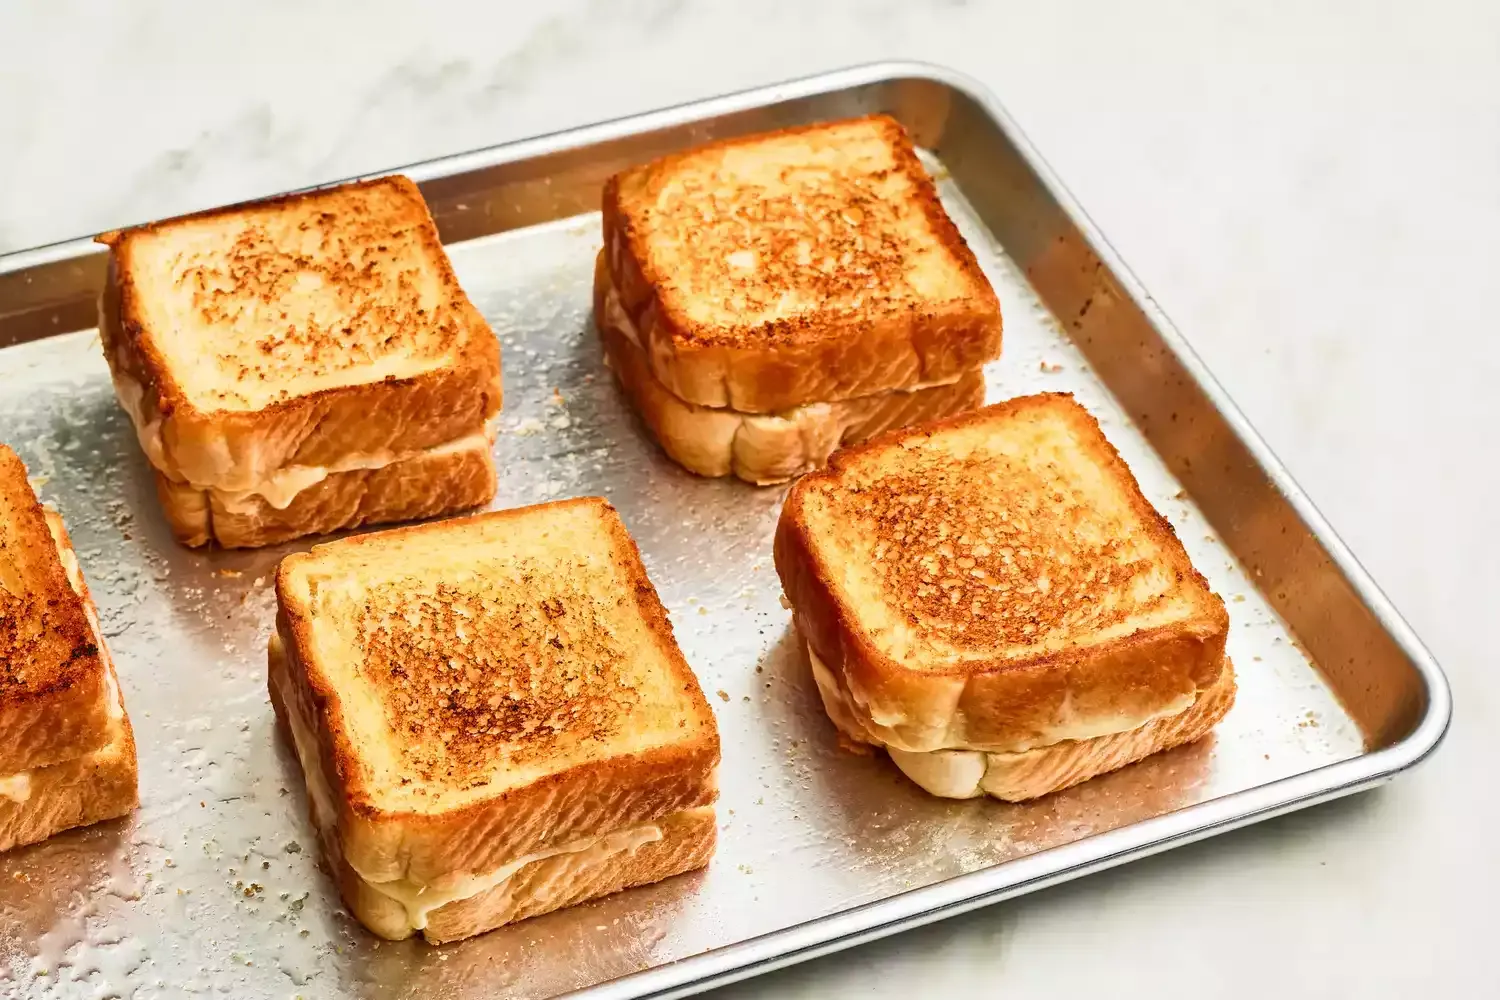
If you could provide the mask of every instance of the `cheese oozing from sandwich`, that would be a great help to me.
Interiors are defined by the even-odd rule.
[[[841,681],[808,645],[807,649],[813,675],[828,714],[838,727],[852,737],[884,747],[893,762],[909,778],[932,795],[948,798],[973,798],[994,791],[986,787],[986,775],[993,766],[1017,764],[1064,741],[1084,741],[1137,729],[1159,719],[1177,715],[1189,709],[1196,699],[1196,694],[1183,694],[1155,712],[1138,717],[1119,715],[1086,720],[1078,719],[1049,731],[1049,741],[1014,752],[996,752],[959,747],[922,750],[912,750],[893,745],[871,726],[862,721],[866,714],[859,712],[854,700]]]
[[[486,423],[483,429],[428,449],[417,451],[397,451],[389,449],[348,453],[336,462],[325,464],[297,464],[262,470],[259,463],[251,460],[249,467],[259,470],[249,481],[189,482],[195,488],[215,491],[217,498],[233,513],[254,514],[260,501],[277,510],[286,510],[299,494],[333,475],[346,472],[379,470],[397,462],[421,456],[433,456],[490,448],[498,426],[498,416]],[[160,416],[147,412],[143,403],[144,393],[139,383],[123,371],[117,371],[114,376],[118,397],[135,427],[140,444],[152,465],[173,480],[183,482],[183,477],[169,457],[163,441]],[[222,456],[221,467],[227,472],[233,464],[227,454]]]

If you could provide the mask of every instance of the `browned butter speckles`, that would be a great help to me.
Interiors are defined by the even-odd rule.
[[[351,384],[418,375],[424,367],[462,356],[489,333],[459,288],[419,191],[408,179],[396,176],[218,210],[101,237],[112,249],[120,296],[121,336],[164,372],[144,380],[155,384],[163,373],[202,410],[253,408],[292,399],[312,385],[335,388],[347,372]]]
[[[251,214],[229,243],[177,254],[171,280],[189,293],[194,319],[208,329],[254,329],[259,335],[245,344],[226,337],[231,349],[216,351],[218,362],[233,381],[275,382],[304,375],[325,375],[365,367],[392,350],[406,350],[421,337],[425,349],[439,355],[451,351],[459,329],[454,317],[436,308],[424,257],[413,251],[423,235],[417,226],[350,207],[347,211],[322,211],[291,226],[273,226]],[[230,386],[219,391],[229,398],[236,393]]]
[[[823,302],[818,313],[767,318],[758,331],[769,338],[814,330],[838,313],[853,314],[872,308],[891,308],[892,300],[911,299],[906,242],[895,234],[899,224],[918,210],[911,202],[881,194],[888,171],[861,172],[853,169],[798,170],[781,168],[774,187],[738,180],[723,168],[681,180],[669,203],[674,212],[646,212],[642,224],[652,229],[654,241],[698,248],[696,269],[679,278],[664,271],[662,286],[709,296],[725,313],[770,313],[789,300]],[[681,201],[689,202],[695,211],[681,212]]]
[[[42,508],[30,486],[24,464],[12,450],[0,444],[0,704],[21,703],[49,693],[65,691],[90,676],[96,684],[102,667],[97,646],[83,609],[83,598],[70,587]]]
[[[364,653],[363,672],[382,698],[390,725],[404,741],[402,751],[407,766],[426,781],[483,784],[494,770],[497,754],[514,767],[555,752],[563,744],[606,740],[628,721],[639,696],[627,672],[621,670],[624,653],[608,623],[611,609],[557,573],[524,566],[504,568],[510,586],[498,587],[475,576],[466,583],[432,585],[419,579],[395,580],[374,588],[361,608],[358,625]]]
[[[1143,602],[1108,599],[1139,586],[1147,608],[1162,599],[1151,561],[1133,553],[1118,540],[1134,528],[1092,505],[1055,468],[1040,471],[1000,453],[954,461],[938,456],[920,456],[900,472],[827,494],[836,511],[861,523],[866,537],[872,539],[869,555],[882,582],[882,588],[912,628],[938,630],[951,641],[973,646],[1025,645],[1056,631],[1099,628],[1142,610]]]
[[[976,323],[999,322],[994,297],[960,234],[949,220],[904,128],[886,116],[871,117],[725,142],[665,158],[616,177],[606,191],[606,241],[614,227],[652,289],[659,311],[680,344],[799,343],[840,335],[850,323],[907,321],[963,303]]]
[[[791,491],[778,533],[778,567],[784,574],[799,545],[811,545],[817,559],[851,567],[828,585],[862,596],[862,607],[879,609],[857,623],[901,651],[920,650],[985,662],[991,657],[1048,656],[1049,643],[1068,648],[1155,628],[1166,636],[1180,619],[1206,635],[1221,634],[1227,623],[1223,606],[1193,569],[1167,521],[1152,508],[1092,416],[1065,394],[1043,394],[1002,402],[968,414],[886,434],[835,454],[828,468],[804,477]],[[1204,670],[1218,668],[1208,656]]]

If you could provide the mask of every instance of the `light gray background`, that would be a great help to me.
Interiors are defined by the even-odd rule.
[[[143,0],[128,4],[0,4],[0,252],[844,65],[889,57],[928,59],[971,73],[997,94],[1445,665],[1454,686],[1456,725],[1435,761],[1390,787],[727,990],[721,996],[1111,995],[1115,997],[1488,995],[1500,987],[1493,942],[1499,802],[1487,734],[1500,720],[1486,623],[1500,589],[1500,535],[1495,522],[1500,335],[1493,308],[1500,253],[1500,4],[1489,2],[1006,2],[758,3],[610,2],[429,4],[302,2],[228,6]]]

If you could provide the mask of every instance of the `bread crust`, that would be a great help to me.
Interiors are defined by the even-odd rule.
[[[363,877],[380,882],[402,878],[426,885],[456,872],[483,873],[546,846],[657,819],[668,814],[711,804],[717,799],[718,732],[712,711],[674,639],[666,613],[646,573],[637,548],[611,505],[601,498],[583,498],[539,505],[539,509],[583,505],[598,507],[614,543],[614,558],[633,583],[625,598],[635,603],[688,706],[678,743],[589,760],[527,784],[458,806],[427,813],[383,808],[376,799],[356,747],[351,742],[342,695],[308,650],[313,649],[311,611],[295,598],[290,576],[301,562],[317,558],[317,551],[285,558],[277,572],[278,634],[287,654],[287,670],[279,692],[276,672],[272,672],[273,698],[315,722],[318,761],[331,787],[342,854]],[[464,522],[451,521],[344,539],[334,544],[345,546],[378,545],[391,534],[425,534],[441,545],[443,534]],[[537,507],[484,513],[477,518],[502,519],[533,513]]]
[[[800,479],[790,491],[779,520],[774,545],[775,565],[803,636],[820,659],[836,669],[872,720],[873,731],[881,742],[913,753],[952,748],[1014,753],[1055,741],[1047,735],[1081,718],[1118,718],[1132,713],[1150,715],[1185,691],[1206,691],[1219,677],[1228,631],[1228,612],[1190,563],[1169,522],[1155,512],[1093,418],[1067,395],[1045,394],[998,403],[972,413],[888,433],[834,455],[827,468]],[[1140,527],[1195,604],[1195,612],[1185,620],[1137,630],[1114,639],[1022,656],[999,655],[910,669],[879,648],[861,624],[861,611],[838,594],[840,567],[827,557],[806,517],[805,505],[812,490],[839,488],[839,478],[857,459],[884,451],[895,455],[911,442],[951,429],[1022,416],[1032,407],[1062,408],[1081,437],[1092,442],[1090,458],[1126,496]]]
[[[1237,690],[1233,663],[1226,658],[1219,678],[1183,712],[1151,722],[1137,729],[1087,740],[1070,740],[1017,755],[989,754],[983,785],[986,793],[1004,801],[1021,802],[1047,795],[1121,768],[1159,752],[1194,742],[1206,736],[1233,707]]]
[[[399,175],[322,191],[288,195],[266,201],[232,206],[98,237],[110,248],[108,275],[100,307],[100,332],[105,355],[121,399],[139,395],[131,414],[143,439],[148,422],[158,425],[159,446],[146,448],[155,466],[177,481],[229,491],[247,491],[285,465],[330,465],[351,452],[407,452],[436,447],[482,424],[501,410],[502,392],[499,342],[457,282],[435,226],[415,184]],[[141,296],[150,293],[138,287],[131,268],[134,241],[185,222],[379,187],[388,188],[421,218],[414,232],[439,272],[447,300],[466,336],[452,363],[415,376],[323,389],[277,401],[254,411],[198,409],[177,380],[141,313]]]
[[[653,376],[645,354],[611,318],[606,299],[612,284],[602,252],[596,265],[594,315],[607,362],[625,394],[668,456],[691,472],[707,477],[734,476],[757,485],[780,483],[822,466],[837,447],[862,440],[890,428],[973,409],[983,403],[985,386],[982,370],[971,370],[952,383],[910,391],[892,390],[877,395],[804,406],[784,415],[747,414],[688,403],[675,396]]]
[[[639,329],[652,373],[669,392],[686,402],[750,413],[772,413],[811,402],[847,399],[910,386],[953,381],[1000,355],[1002,322],[999,302],[975,257],[945,211],[902,126],[889,116],[876,115],[863,119],[813,125],[720,142],[671,155],[617,174],[606,183],[603,198],[603,241],[624,308]],[[885,308],[877,296],[868,298],[859,314],[833,312],[795,323],[707,326],[689,317],[671,274],[653,262],[650,228],[642,217],[661,183],[679,170],[692,171],[691,160],[725,150],[752,148],[759,142],[867,124],[887,141],[898,171],[910,177],[912,202],[930,227],[938,252],[946,256],[966,287],[962,298]]]
[[[577,871],[568,871],[562,858],[539,859],[517,871],[507,885],[489,889],[475,896],[447,904],[429,913],[426,927],[419,932],[428,943],[443,944],[474,936],[506,925],[706,867],[716,847],[716,820],[711,810],[663,819],[662,838]],[[411,928],[405,908],[369,885],[342,859],[337,838],[324,841],[325,856],[345,905],[366,928],[387,940],[401,940],[419,933]]]
[[[111,722],[107,744],[77,757],[29,770],[29,796],[19,804],[0,795],[0,852],[47,839],[62,831],[126,815],[138,806],[137,752],[129,717],[123,714]]]
[[[0,619],[0,775],[22,772],[88,754],[105,746],[111,738],[105,696],[107,655],[91,623],[92,609],[86,589],[74,590],[60,554],[72,549],[59,520],[53,524],[32,490],[24,464],[10,448],[0,444],[0,550],[0,558],[15,568],[24,593],[7,597],[0,583],[0,616],[19,619],[19,631],[11,633],[6,622]],[[38,618],[40,635],[23,636]]]
[[[489,447],[453,451],[427,452],[375,469],[338,472],[299,492],[285,508],[272,507],[263,497],[233,498],[214,490],[199,490],[155,472],[158,499],[175,538],[184,545],[198,547],[212,542],[224,548],[249,548],[269,546],[305,536],[331,533],[365,525],[428,519],[485,505],[495,497],[497,471]]]

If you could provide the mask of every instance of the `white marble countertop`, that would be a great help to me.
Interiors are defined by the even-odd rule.
[[[725,990],[726,996],[1085,995],[1187,997],[1476,995],[1494,987],[1491,905],[1500,890],[1500,853],[1490,847],[1500,808],[1485,731],[1500,723],[1500,672],[1486,666],[1485,614],[1500,591],[1500,533],[1494,530],[1500,348],[1488,302],[1500,265],[1500,7],[1491,2],[1237,4],[1073,2],[684,3],[680,1],[455,4],[369,3],[357,19],[337,2],[263,3],[254,8],[145,0],[127,5],[58,2],[0,6],[0,252],[857,62],[901,56],[946,64],[979,78],[998,95],[1444,664],[1453,684],[1457,719],[1435,760],[1388,787]]]

